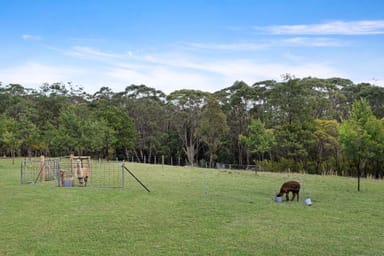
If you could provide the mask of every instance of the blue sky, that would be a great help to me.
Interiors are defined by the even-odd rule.
[[[288,73],[299,78],[310,76],[322,78],[337,77],[349,78],[356,83],[369,82],[384,87],[384,1],[378,0],[283,0],[258,1],[244,0],[197,0],[191,1],[137,0],[0,0],[0,80],[2,84],[19,83],[28,88],[38,88],[42,83],[67,82],[83,86],[87,92],[93,93],[106,85],[116,92],[123,91],[129,84],[144,84],[168,93],[180,89],[196,89],[213,92],[230,86],[237,80],[242,80],[251,85],[255,82],[270,79],[281,81],[281,75]]]

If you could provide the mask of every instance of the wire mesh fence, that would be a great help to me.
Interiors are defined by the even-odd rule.
[[[122,166],[122,162],[103,161],[101,160],[93,162],[91,176],[91,186],[97,187],[112,188],[125,187],[124,180],[124,171]]]
[[[37,159],[25,159],[21,162],[20,183],[23,184],[35,184],[39,182],[52,181],[56,180],[57,176],[57,171],[59,167],[59,159],[45,159],[44,161]]]
[[[32,184],[48,182],[55,182],[60,187],[85,187],[108,188],[124,188],[124,171],[122,162],[102,161],[93,161],[88,157],[64,157],[59,159],[24,159],[21,164],[20,179],[20,184]]]

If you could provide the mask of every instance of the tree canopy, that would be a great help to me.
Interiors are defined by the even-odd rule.
[[[162,157],[171,164],[188,164],[195,165],[205,161],[211,168],[218,162],[242,168],[255,164],[273,164],[273,171],[285,171],[289,169],[314,173],[332,173],[340,175],[383,177],[384,133],[383,128],[384,106],[384,88],[366,83],[354,84],[351,80],[342,78],[330,78],[324,79],[309,77],[300,79],[287,74],[281,82],[271,80],[255,82],[252,86],[242,81],[236,81],[230,86],[212,93],[200,90],[182,89],[166,94],[159,90],[143,85],[129,85],[123,91],[115,92],[110,87],[103,87],[91,96],[82,87],[69,83],[42,84],[39,89],[28,89],[19,84],[0,85],[0,154],[7,156],[36,156],[42,154],[49,156],[60,156],[72,153],[104,158],[134,159],[138,161],[150,161]]]

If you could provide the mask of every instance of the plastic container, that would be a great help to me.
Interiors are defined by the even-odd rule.
[[[306,198],[304,202],[307,206],[311,206],[312,204],[312,202],[310,198]]]
[[[64,187],[72,187],[73,185],[73,180],[69,179],[65,179],[64,182]]]
[[[279,196],[281,197],[276,196],[275,199],[275,200],[277,203],[281,203],[283,198],[284,197]]]

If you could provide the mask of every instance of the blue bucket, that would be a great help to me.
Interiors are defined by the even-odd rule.
[[[71,179],[67,179],[65,180],[64,181],[64,187],[72,187],[73,185],[73,180]]]

